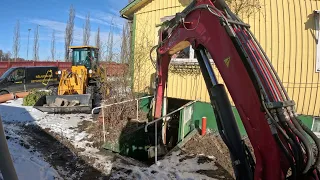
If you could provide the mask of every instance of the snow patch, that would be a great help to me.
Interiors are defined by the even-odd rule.
[[[8,146],[19,180],[29,180],[33,179],[34,180],[42,179],[50,180],[63,179],[59,175],[57,171],[46,162],[40,154],[34,151],[30,147],[26,148],[27,144],[21,145],[24,141],[22,137],[14,133],[13,129],[17,130],[18,128],[12,125],[3,125],[6,130],[6,135],[9,139],[7,140]]]
[[[22,106],[23,100],[21,97],[20,99],[12,100],[0,105],[0,109],[1,115],[3,122],[12,123],[23,123],[29,125],[37,125],[44,129],[49,129],[49,131],[53,132],[59,135],[64,138],[74,146],[74,147],[85,150],[79,154],[84,155],[93,159],[95,159],[94,166],[96,168],[104,171],[105,174],[109,174],[111,170],[112,166],[112,159],[104,155],[99,154],[99,150],[90,146],[94,143],[89,141],[88,142],[89,134],[85,132],[78,132],[78,124],[84,120],[89,121],[93,121],[91,114],[50,114],[44,113],[30,106]]]
[[[169,156],[168,156],[162,160],[158,161],[158,163],[146,168],[142,167],[132,166],[117,164],[116,167],[119,168],[126,169],[126,171],[117,171],[111,174],[111,179],[122,179],[120,178],[129,179],[193,179],[191,180],[198,179],[214,179],[204,175],[197,173],[198,170],[217,170],[218,168],[212,160],[203,163],[199,163],[199,158],[202,156],[189,157],[182,155],[180,151],[175,151]]]

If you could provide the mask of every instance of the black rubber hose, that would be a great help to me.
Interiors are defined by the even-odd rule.
[[[289,152],[285,146],[283,144],[279,138],[277,134],[273,134],[274,137],[276,141],[279,145],[288,160],[292,170],[293,179],[296,179],[296,168],[293,161],[291,156],[290,156]],[[263,95],[261,92],[262,105],[265,110],[266,113],[269,118],[276,127],[279,132],[280,130],[280,132],[286,140],[290,143],[290,139],[289,137],[283,129],[277,122],[279,122],[275,119],[274,119],[270,112],[267,108],[265,104]],[[275,116],[276,118],[278,117],[276,116]]]
[[[272,70],[273,71],[277,81],[278,81],[281,88],[287,100],[291,100],[290,99],[287,92],[284,87],[282,83],[281,82],[280,78],[276,72],[270,60],[265,52],[258,41],[257,40],[253,34],[249,29],[246,29],[247,31],[256,43],[262,53],[266,59],[268,64],[269,64]]]
[[[292,122],[301,133],[302,134],[307,138],[309,138],[305,135],[309,133],[306,133],[306,132],[302,127],[298,121],[294,116],[293,114],[295,113],[292,112],[292,108],[290,107],[288,107],[286,108],[288,113],[289,113],[290,119],[291,117]],[[317,161],[319,158],[320,157],[317,157]],[[310,129],[308,128],[307,128],[308,130]]]
[[[157,45],[153,47],[152,47],[150,51],[149,55],[151,62],[155,69],[157,69],[156,66],[156,64],[157,62],[153,60],[152,53],[152,52],[160,46]]]
[[[300,137],[299,138],[302,142],[304,144],[307,157],[307,161],[306,166],[303,172],[303,174],[307,173],[311,166],[312,166],[312,161],[313,163],[314,157],[312,151],[310,149],[310,144],[307,138],[302,135],[293,125],[293,124],[285,117],[284,110],[280,108],[277,110],[280,118],[280,120],[285,121],[296,136]]]
[[[292,119],[293,117],[293,113],[291,107],[287,107],[286,109],[288,114],[289,114],[290,117],[293,123],[296,127],[302,134],[306,135],[306,133],[301,126],[297,121]]]
[[[305,131],[314,141],[317,147],[318,151],[318,152],[315,164],[314,166],[318,169],[319,168],[320,160],[319,155],[320,157],[319,149],[320,151],[320,141],[318,137],[304,124],[302,122],[300,119],[298,119],[296,114],[295,113],[292,117],[293,121],[297,121]]]
[[[289,152],[285,146],[280,139],[278,135],[273,135],[276,141],[279,145],[285,155],[289,162],[292,172],[292,180],[295,180],[297,176],[296,169],[296,168],[293,161],[291,156],[290,156]]]
[[[287,133],[289,137],[286,139],[292,148],[293,154],[294,154],[294,158],[296,162],[296,169],[299,173],[299,175],[301,170],[300,170],[303,165],[303,154],[300,146],[297,146],[297,144],[299,144],[297,140],[296,141],[296,136],[291,132],[286,123],[287,122],[282,119],[280,119],[280,123],[281,123],[282,127],[285,127],[284,128]],[[274,118],[277,120],[279,120],[279,119],[276,113],[274,113]]]

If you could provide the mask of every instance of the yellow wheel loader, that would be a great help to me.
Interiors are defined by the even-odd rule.
[[[48,96],[41,97],[36,103],[33,107],[43,112],[54,113],[90,113],[93,107],[97,105],[101,99],[100,92],[100,88],[103,81],[104,70],[99,66],[99,49],[95,47],[91,46],[71,46],[70,48],[72,55],[72,65],[71,70],[66,70],[58,71],[58,73],[60,80],[57,88],[52,90],[52,95]]]

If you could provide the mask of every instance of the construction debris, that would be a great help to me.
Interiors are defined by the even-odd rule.
[[[46,104],[43,106],[48,107],[69,107],[78,106],[80,105],[80,101],[79,100],[75,100],[69,101],[63,98],[56,98],[54,102],[50,104]]]

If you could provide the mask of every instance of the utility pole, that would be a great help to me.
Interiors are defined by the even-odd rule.
[[[31,29],[28,29],[28,37],[27,50],[27,59],[28,61],[28,57],[29,45],[29,37]]]

